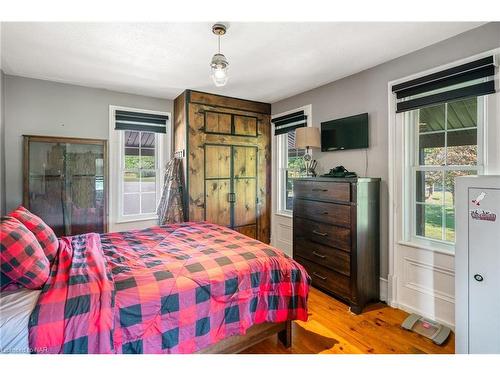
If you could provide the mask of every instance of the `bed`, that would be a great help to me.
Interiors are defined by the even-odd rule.
[[[45,284],[29,317],[28,334],[30,352],[41,353],[236,353],[274,334],[286,345],[290,345],[292,320],[307,320],[307,301],[310,279],[303,267],[277,249],[224,227],[205,222],[176,224],[126,232],[99,234],[92,233],[60,238],[58,253],[52,263],[49,278]]]

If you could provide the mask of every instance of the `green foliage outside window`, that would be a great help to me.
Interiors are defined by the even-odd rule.
[[[155,160],[154,156],[143,156],[141,157],[133,155],[126,155],[125,158],[125,169],[155,169]]]

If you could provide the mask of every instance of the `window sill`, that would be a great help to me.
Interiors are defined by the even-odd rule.
[[[439,244],[434,245],[427,243],[423,243],[408,241],[398,241],[398,244],[401,245],[414,248],[421,249],[438,253],[445,254],[443,255],[455,256],[454,246],[448,245],[450,246],[442,245],[443,246],[437,245]]]
[[[126,223],[143,221],[158,220],[158,216],[156,215],[152,216],[139,217],[127,218],[122,218],[118,219],[115,223],[117,224],[121,224]]]
[[[276,215],[291,219],[293,218],[293,213],[292,211],[288,212],[284,211],[278,211],[280,212],[275,212],[275,216]]]

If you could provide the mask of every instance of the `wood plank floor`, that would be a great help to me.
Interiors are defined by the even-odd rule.
[[[351,314],[348,310],[348,306],[312,287],[309,297],[309,318],[307,322],[298,321],[293,323],[293,343],[291,349],[286,349],[274,336],[251,347],[243,352],[249,354],[280,354],[349,353],[363,353],[392,354],[398,353],[415,354],[423,353],[450,354],[454,353],[454,336],[451,334],[445,345],[441,346],[436,345],[429,340],[412,332],[403,330],[400,326],[408,314],[401,310],[392,308],[382,303],[371,305],[360,315]]]

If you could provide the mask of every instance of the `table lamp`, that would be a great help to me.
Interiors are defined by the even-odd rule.
[[[311,161],[312,157],[310,151],[311,148],[321,148],[320,137],[320,132],[319,128],[315,127],[303,127],[295,129],[295,147],[298,149],[307,149],[303,157],[306,170],[306,175],[310,177],[311,171],[314,175],[314,168],[311,168]]]

